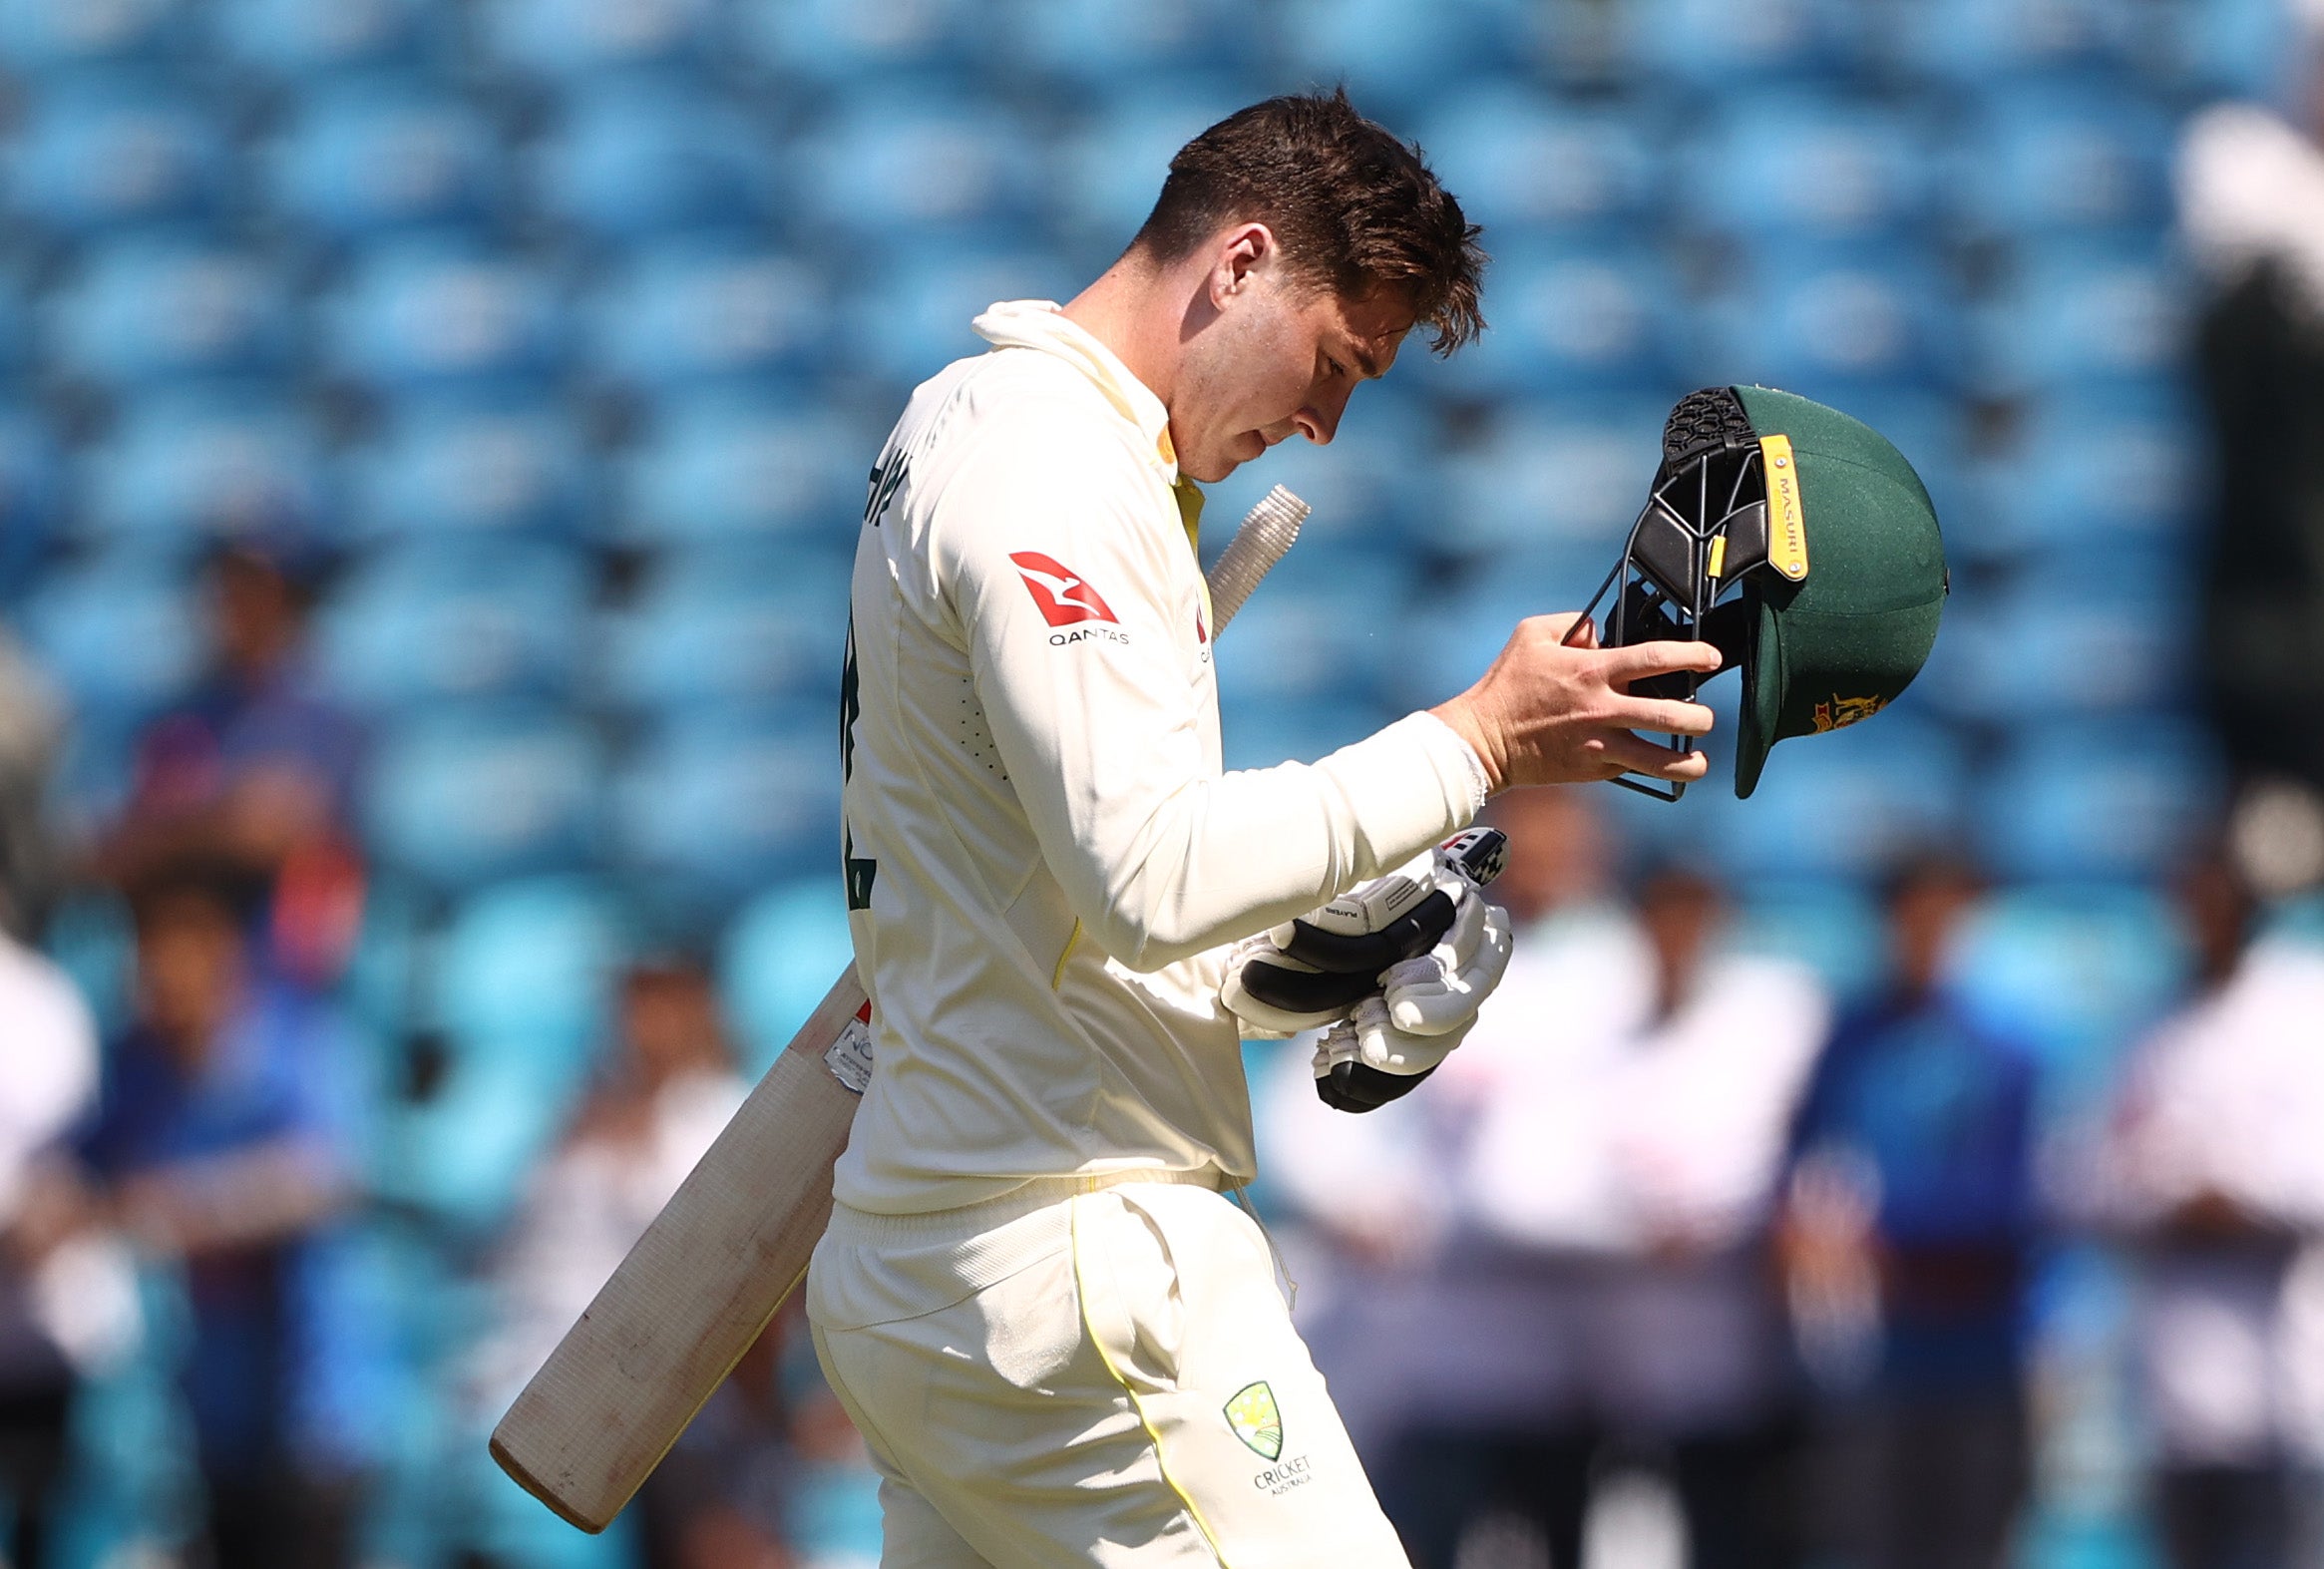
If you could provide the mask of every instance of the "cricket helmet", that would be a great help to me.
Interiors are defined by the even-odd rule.
[[[1938,521],[1924,486],[1900,452],[1877,432],[1837,410],[1773,388],[1738,386],[1701,389],[1680,400],[1669,417],[1651,495],[1629,536],[1624,555],[1590,605],[1616,592],[1602,640],[1609,646],[1663,639],[1709,639],[1723,652],[1722,669],[1742,668],[1743,699],[1734,778],[1738,797],[1751,795],[1775,741],[1833,730],[1872,716],[1906,688],[1933,647],[1949,584]],[[1693,699],[1704,676],[1681,671],[1633,688]],[[1623,778],[1625,786],[1669,798],[1682,794]]]

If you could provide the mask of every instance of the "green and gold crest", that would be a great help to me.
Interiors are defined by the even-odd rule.
[[[1224,1413],[1235,1434],[1250,1448],[1270,1461],[1279,1460],[1283,1447],[1282,1418],[1268,1382],[1257,1381],[1243,1387],[1225,1404]]]

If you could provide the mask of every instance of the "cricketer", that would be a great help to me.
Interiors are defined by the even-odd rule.
[[[1259,935],[1335,901],[1360,915],[1383,887],[1444,889],[1464,906],[1446,950],[1395,972],[1340,1037],[1376,1074],[1422,1076],[1453,1044],[1500,970],[1480,895],[1433,851],[1501,789],[1639,774],[1670,782],[1701,778],[1706,763],[1632,733],[1705,734],[1707,707],[1629,694],[1639,678],[1719,668],[1710,644],[1669,641],[1603,650],[1573,616],[1526,619],[1476,686],[1312,764],[1222,773],[1209,606],[1195,549],[1200,491],[1289,437],[1330,443],[1357,382],[1385,374],[1416,327],[1448,354],[1481,330],[1479,233],[1413,150],[1335,95],[1277,98],[1237,113],[1179,151],[1152,213],[1124,254],[1072,301],[996,303],[974,325],[991,346],[921,385],[880,454],[856,557],[843,693],[845,863],[856,964],[872,999],[876,1068],[836,1174],[836,1203],[805,1288],[817,1354],[879,1467],[889,1569],[1088,1565],[1388,1566],[1406,1563],[1292,1321],[1265,1236],[1231,1198],[1256,1173],[1234,978]]]

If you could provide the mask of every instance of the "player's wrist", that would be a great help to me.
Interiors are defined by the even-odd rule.
[[[1445,725],[1466,744],[1476,761],[1485,781],[1488,795],[1500,793],[1506,782],[1505,760],[1467,693],[1433,707],[1428,712]]]

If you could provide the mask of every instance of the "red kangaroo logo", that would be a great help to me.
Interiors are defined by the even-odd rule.
[[[1079,576],[1049,556],[1036,552],[1012,552],[1009,559],[1019,568],[1021,579],[1048,624],[1054,627],[1086,621],[1118,622],[1118,618],[1098,593]]]

